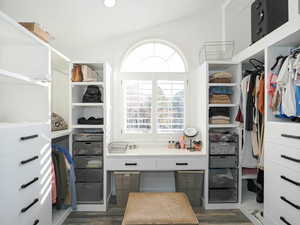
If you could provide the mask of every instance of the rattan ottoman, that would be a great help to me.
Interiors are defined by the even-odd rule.
[[[184,225],[199,225],[197,218],[191,206],[187,197],[184,193],[130,193],[129,196],[125,213],[122,225]]]

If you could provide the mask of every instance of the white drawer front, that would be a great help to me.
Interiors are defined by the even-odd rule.
[[[271,142],[275,141],[275,142],[283,144],[288,144],[292,145],[296,147],[299,146],[300,142],[300,124],[296,123],[274,123],[271,122],[267,124],[266,135],[266,139]]]
[[[196,157],[192,158],[190,157],[181,157],[175,158],[175,157],[171,159],[159,159],[156,161],[158,170],[196,170],[205,169],[206,166],[205,161],[203,157]]]
[[[298,183],[300,182],[300,177],[299,173],[283,167],[278,164],[268,162],[265,166],[265,207],[266,215],[272,216],[275,220],[277,224],[287,224],[283,221],[287,221],[291,224],[298,224],[300,220],[300,187]],[[298,220],[298,223],[293,222]]]
[[[155,170],[155,160],[146,159],[142,159],[131,157],[133,158],[108,158],[106,164],[106,168],[109,170],[126,170],[130,171],[139,170]]]
[[[265,161],[267,162],[271,161],[276,162],[286,167],[288,167],[293,170],[297,170],[300,171],[300,149],[299,147],[295,147],[289,144],[282,144],[275,142],[266,141],[265,146]]]

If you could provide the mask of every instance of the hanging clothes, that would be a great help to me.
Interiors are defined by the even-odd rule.
[[[67,170],[68,176],[68,193],[65,197],[65,203],[67,203],[67,204],[71,203],[72,207],[72,209],[76,209],[77,208],[77,204],[76,185],[76,179],[74,165],[74,161],[68,150],[58,145],[52,145],[52,148],[56,150],[58,153],[63,154],[68,163],[70,167],[68,171]]]

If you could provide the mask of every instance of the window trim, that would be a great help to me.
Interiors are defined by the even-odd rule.
[[[155,39],[147,39],[139,42],[133,45],[125,51],[125,52],[121,58],[120,73],[132,73],[130,72],[124,72],[122,71],[123,65],[126,60],[131,53],[136,49],[145,44],[152,43],[160,43],[165,45],[173,49],[181,58],[184,64],[185,70],[185,72],[180,72],[183,73],[188,73],[189,71],[189,66],[187,61],[182,51],[174,44],[165,40],[158,39],[154,38]],[[132,72],[135,73],[148,73],[146,72]],[[169,72],[157,72],[160,73],[171,73]],[[173,73],[180,73],[178,72],[170,72]]]
[[[153,100],[152,111],[152,133],[147,134],[147,133],[143,134],[135,133],[136,134],[129,133],[125,133],[125,115],[123,112],[125,111],[124,96],[122,96],[124,92],[124,86],[125,80],[145,80],[152,81],[152,89],[153,87],[152,94],[156,95],[157,81],[161,80],[184,81],[184,122],[186,128],[187,122],[188,108],[189,110],[188,103],[188,98],[189,88],[188,81],[186,73],[161,72],[157,73],[157,72],[153,73],[137,72],[130,73],[126,72],[127,73],[121,73],[120,88],[120,98],[121,112],[122,112],[119,121],[118,125],[119,134],[121,139],[132,140],[150,140],[154,138],[161,138],[163,139],[172,136],[178,135],[178,133],[167,133],[161,134],[156,132],[156,107],[156,102],[157,101]],[[156,100],[155,96],[152,98]]]

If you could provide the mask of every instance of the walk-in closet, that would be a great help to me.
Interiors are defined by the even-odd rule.
[[[0,225],[209,225],[300,225],[300,4],[300,0],[184,0],[42,0],[0,0]]]

